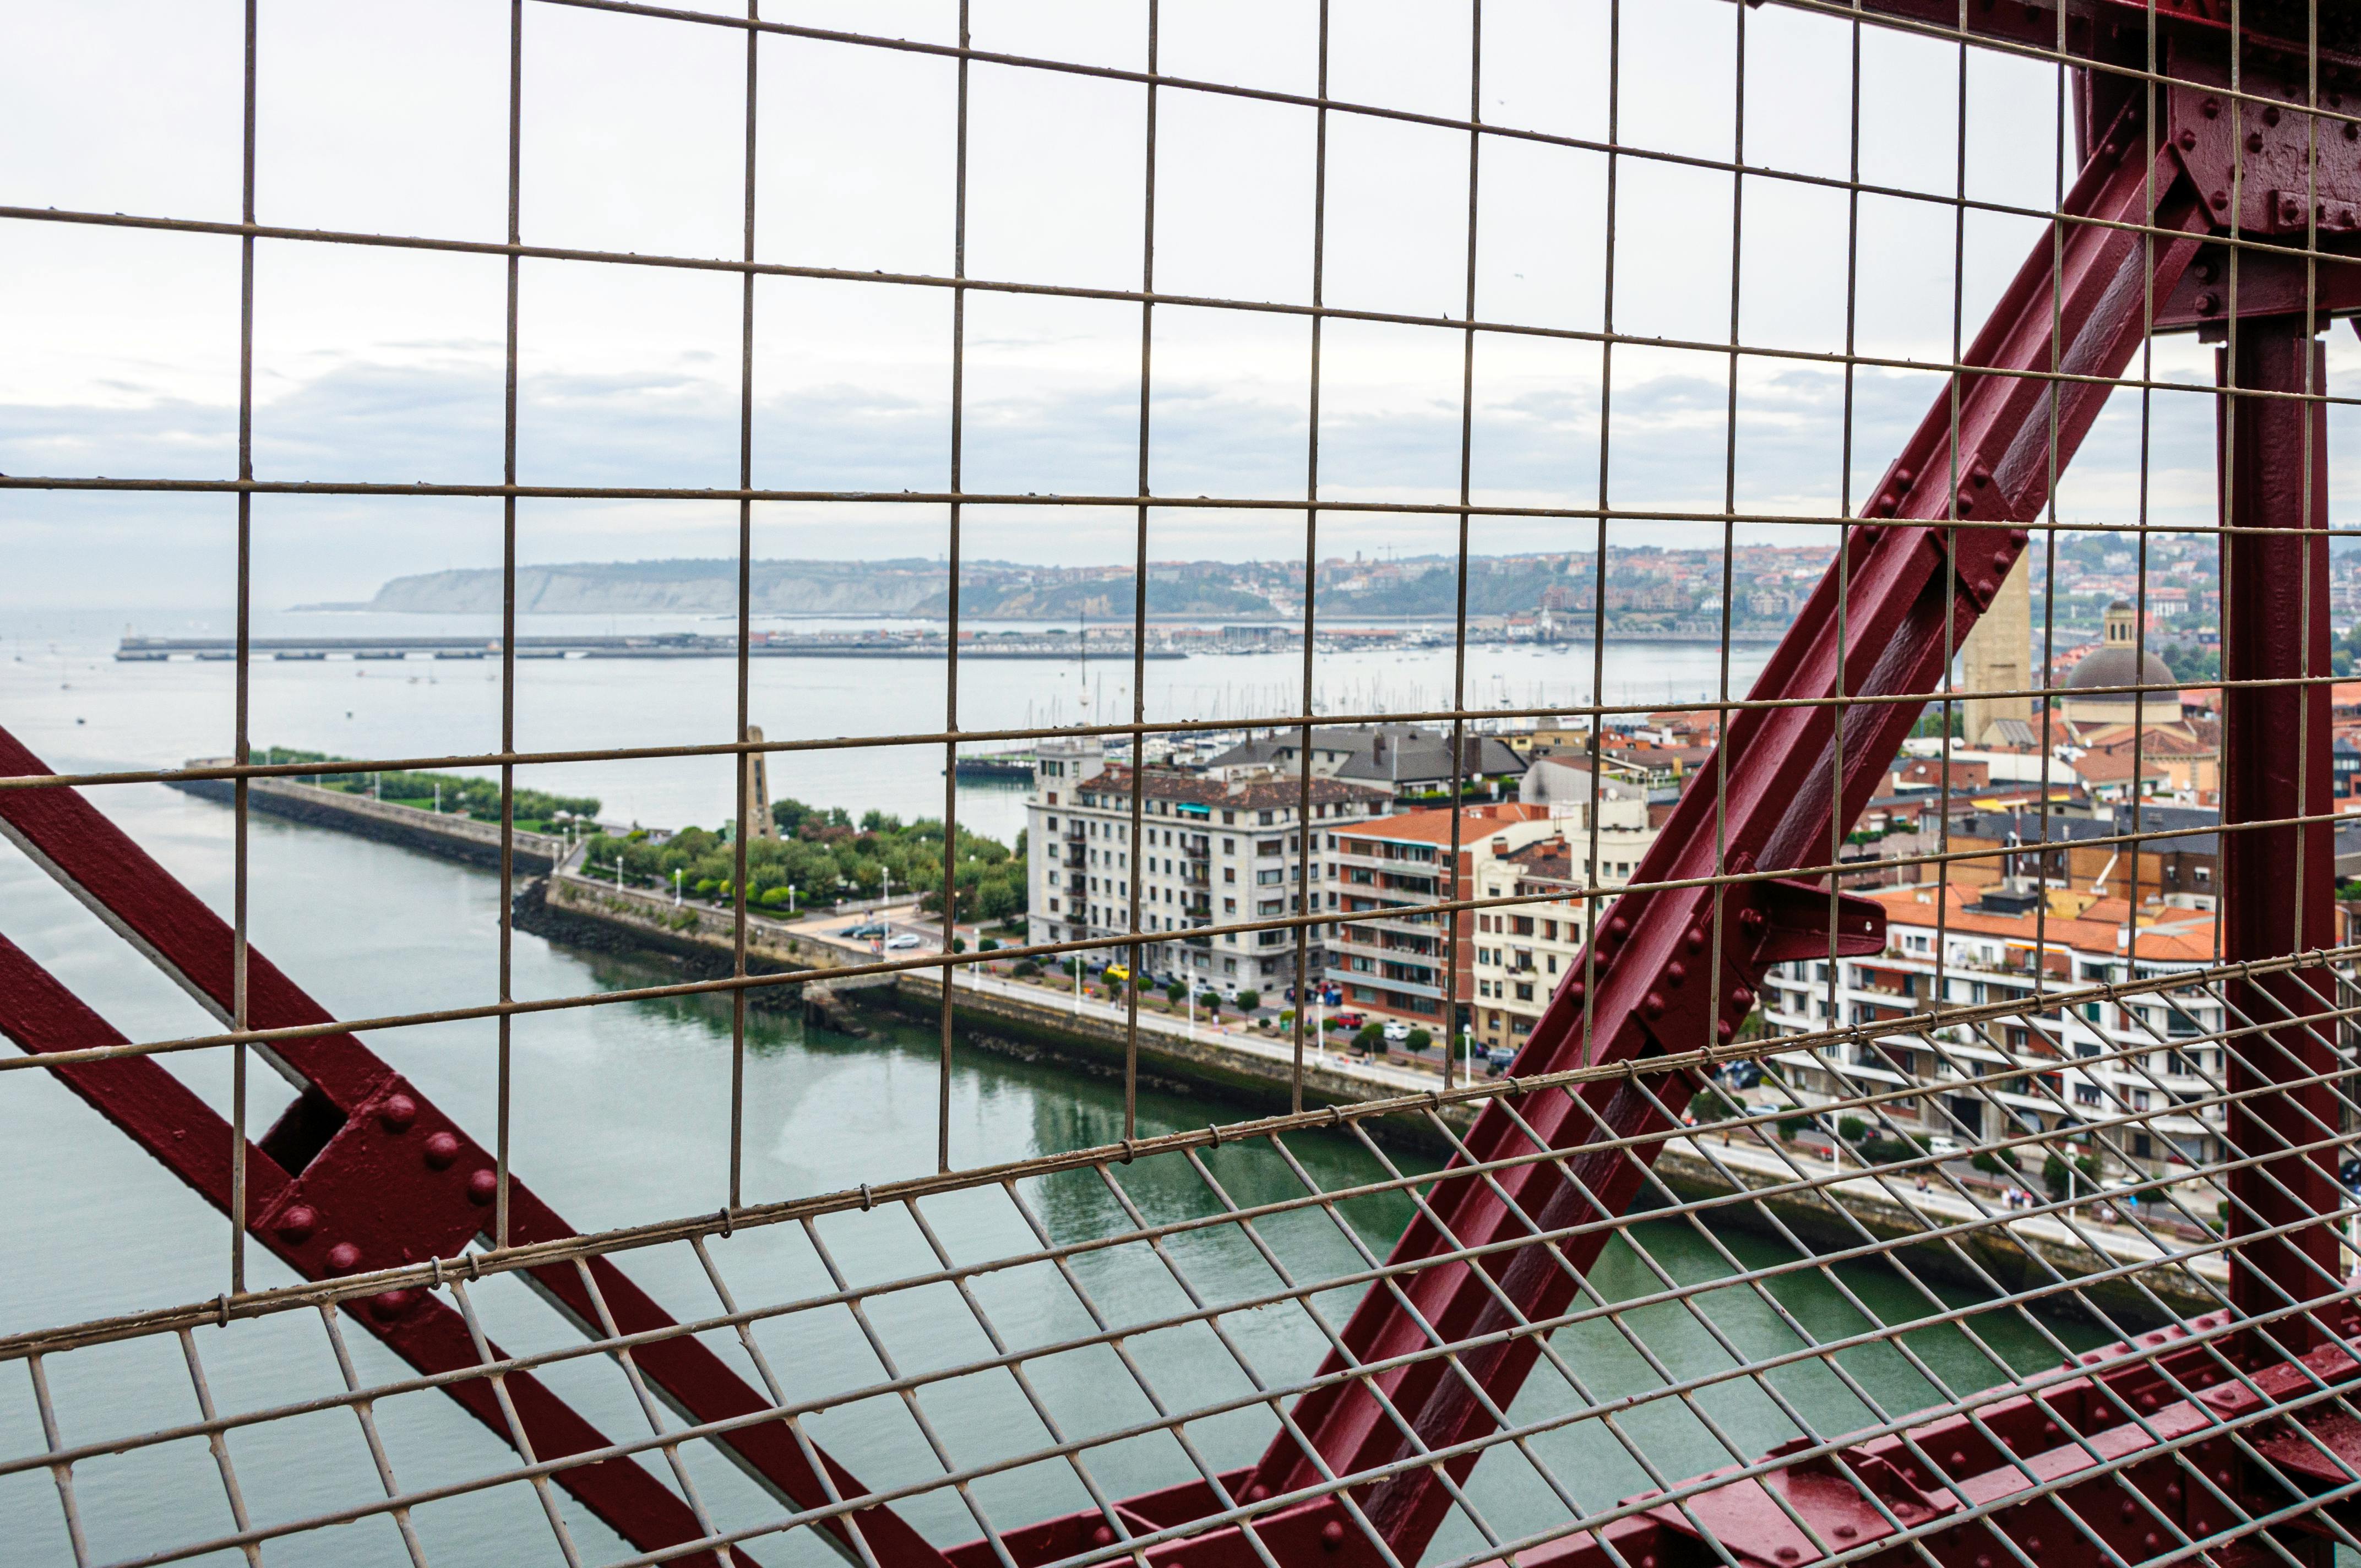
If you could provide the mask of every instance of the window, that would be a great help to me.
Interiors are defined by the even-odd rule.
[[[1052,816],[1047,818],[1047,830],[1055,833],[1058,829],[1058,818]]]
[[[1226,866],[1223,870],[1223,879],[1225,883],[1234,883],[1237,881],[1236,872],[1236,868]]]
[[[1257,823],[1262,826],[1273,825],[1274,817],[1273,812],[1268,809],[1257,812]]]
[[[1281,854],[1283,847],[1281,839],[1257,840],[1256,847],[1256,855],[1262,857],[1276,856]]]
[[[1273,867],[1261,869],[1256,872],[1256,881],[1258,885],[1279,885],[1285,881],[1286,873],[1283,868]]]
[[[1531,1001],[1533,997],[1533,986],[1531,982],[1520,981],[1515,984],[1516,998],[1521,1001]]]
[[[1235,853],[1235,839],[1224,836],[1222,841],[1222,852],[1226,855]],[[1224,813],[1225,819],[1230,814]]]
[[[1234,825],[1235,820],[1235,813],[1232,810],[1224,810],[1222,814],[1222,821],[1224,825]],[[1224,846],[1225,851],[1228,848],[1228,841],[1224,840]]]

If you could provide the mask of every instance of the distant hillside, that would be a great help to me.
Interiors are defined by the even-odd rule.
[[[738,602],[738,563],[728,558],[519,566],[516,608],[526,613],[731,612]],[[878,562],[755,561],[750,570],[752,610],[762,614],[942,617],[948,613],[947,568],[941,562],[908,558]],[[994,620],[1071,621],[1079,618],[1115,619],[1132,613],[1133,574],[1040,569],[984,561],[965,568],[961,589],[961,616]],[[495,568],[447,570],[392,579],[366,603],[297,607],[420,613],[497,613],[501,609],[502,575]],[[1149,613],[1232,618],[1275,615],[1266,598],[1223,583],[1217,572],[1187,571],[1169,581],[1161,569],[1150,576]]]

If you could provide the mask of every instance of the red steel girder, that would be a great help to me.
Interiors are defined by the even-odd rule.
[[[2150,164],[2125,120],[2105,139],[1961,361],[1973,368],[1955,377],[1875,491],[1867,514],[1749,693],[1754,701],[1929,695],[2026,544],[2027,529],[2147,334],[2152,302],[2170,296],[2213,225],[2170,144]],[[1883,946],[1883,909],[1817,887],[1772,880],[1625,894],[1594,939],[1595,969],[1569,973],[1510,1070],[1532,1075],[1695,1048],[1732,1036],[1771,964],[1803,956],[1873,952]],[[1642,885],[1816,864],[1864,806],[1920,713],[1913,701],[1748,709],[1731,717],[1721,755],[1701,771],[1631,880]],[[1593,1082],[1576,1097],[1543,1095],[1521,1105],[1523,1120],[1567,1160],[1442,1181],[1392,1253],[1392,1265],[1622,1215],[1643,1186],[1651,1152],[1583,1146],[1669,1131],[1697,1082],[1684,1073]],[[1425,1358],[1377,1378],[1385,1404],[1363,1382],[1337,1381],[1305,1397],[1292,1416],[1332,1474],[1346,1475],[1480,1438],[1498,1425],[1485,1407],[1506,1409],[1540,1354],[1532,1335],[1513,1335],[1453,1359]],[[1609,1238],[1604,1228],[1569,1244],[1435,1266],[1365,1297],[1343,1333],[1356,1362],[1395,1357],[1561,1313]],[[1433,1467],[1416,1467],[1354,1493],[1356,1503],[1401,1562],[1414,1562],[1447,1515],[1450,1491]],[[1359,1564],[1381,1560],[1334,1498],[1258,1519],[1256,1532],[1272,1542],[1317,1539],[1329,1552]],[[1241,1494],[1248,1502],[1321,1483],[1323,1467],[1282,1432]],[[1256,1558],[1235,1525],[1151,1551],[1161,1562],[1245,1566]],[[1488,1163],[1534,1151],[1516,1117],[1497,1103],[1483,1112],[1466,1141],[1472,1158]],[[1041,1527],[1045,1542],[1088,1527],[1079,1516]],[[1474,1453],[1448,1463],[1455,1482],[1474,1468]],[[1403,1436],[1386,1406],[1409,1420],[1417,1444]],[[1330,1355],[1323,1376],[1348,1370],[1343,1355]]]
[[[2227,389],[2218,402],[2224,532],[2221,536],[2224,822],[2290,823],[2222,836],[2223,957],[2231,960],[2271,958],[2334,945],[2335,917],[2331,688],[2303,680],[2331,674],[2327,477],[2326,351],[2301,315],[2241,323],[2235,345],[2219,352],[2221,385]],[[2303,1080],[2230,1104],[2225,1144],[2239,1156],[2259,1160],[2231,1174],[2231,1235],[2288,1226],[2339,1207],[2330,1152],[2285,1153],[2337,1135],[2333,1041],[2316,1023],[2275,1029],[2240,1040],[2230,1055],[2227,1086],[2234,1094]],[[2232,1301],[2255,1315],[2334,1292],[2340,1280],[2338,1240],[2326,1225],[2259,1238],[2233,1251]],[[2306,968],[2235,982],[2227,995],[2238,1013],[2257,1023],[2318,1014],[2334,1004],[2335,980],[2325,968]],[[2301,1352],[2322,1331],[2299,1320],[2273,1332],[2289,1349]]]
[[[487,1228],[495,1183],[493,1157],[353,1035],[331,1033],[256,1047],[302,1092],[248,1155],[248,1232],[303,1277],[313,1280],[457,1255]],[[231,1017],[233,931],[76,791],[60,787],[0,791],[0,831],[217,1017]],[[231,1128],[151,1060],[126,1060],[58,1069],[71,1087],[226,1213],[230,1202]],[[0,941],[0,1032],[35,1054],[121,1040],[20,951]],[[741,1426],[714,1440],[753,1480],[795,1507],[816,1507],[866,1488],[782,1420]],[[635,1346],[631,1361],[661,1398],[697,1422],[756,1414],[772,1406],[697,1339],[680,1334]],[[566,1486],[634,1545],[652,1551],[701,1535],[687,1508],[627,1460],[561,1472]],[[457,1312],[427,1294],[396,1289],[347,1306],[355,1319],[423,1372],[477,1364]],[[597,1299],[571,1262],[528,1270],[531,1285],[587,1333],[601,1335],[599,1304],[623,1335],[665,1329],[675,1321],[609,1259],[586,1260]],[[853,1530],[882,1568],[923,1568],[944,1559],[893,1511],[879,1506],[830,1523],[824,1537],[844,1555],[854,1555]],[[255,949],[247,949],[247,1027],[271,1029],[328,1024],[333,1016]],[[597,1431],[544,1389],[517,1402],[529,1442],[542,1460],[604,1445]],[[579,1234],[513,1176],[509,1188],[511,1245],[559,1240]],[[51,771],[5,730],[0,730],[0,776],[38,776]],[[454,1387],[464,1406],[510,1440],[482,1381]]]
[[[2361,1523],[2353,1495],[2361,1474],[2361,1430],[2348,1406],[2361,1387],[2361,1366],[2349,1339],[2333,1339],[2295,1359],[2244,1360],[2256,1369],[2234,1376],[2222,1363],[2237,1337],[2220,1335],[2227,1315],[2218,1314],[2083,1356],[2095,1372],[1745,1477],[1720,1471],[1679,1485],[1677,1492],[1730,1474],[1721,1485],[1516,1554],[1521,1568],[1799,1568],[1914,1530],[1940,1568],[2034,1562],[2040,1568],[2107,1568],[2155,1559],[2307,1497],[2319,1497],[2340,1527]],[[2297,1559],[2327,1563],[2330,1530],[2318,1516],[2300,1515],[2273,1538]],[[1901,1541],[1855,1559],[1858,1568],[1927,1568],[1928,1555]],[[2250,1539],[2213,1546],[2204,1562],[2286,1563]],[[1698,1533],[1700,1524],[1730,1556],[1727,1561]],[[2355,1325],[2346,1312],[2334,1327],[2348,1336]],[[2281,1403],[2296,1406],[2284,1417],[2265,1413]]]

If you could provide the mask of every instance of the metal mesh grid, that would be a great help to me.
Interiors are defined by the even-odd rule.
[[[744,773],[737,798],[735,971],[706,981],[520,1001],[510,982],[515,770],[556,762],[940,748],[947,841],[958,831],[953,764],[962,743],[1096,736],[1130,744],[1234,721],[1150,721],[1145,659],[1151,512],[1169,508],[1300,514],[1304,523],[1302,693],[1314,689],[1320,528],[1332,514],[1429,515],[1456,532],[1458,600],[1452,701],[1410,715],[1296,711],[1262,716],[1301,738],[1297,827],[1309,825],[1312,739],[1319,728],[1407,718],[1450,728],[1455,806],[1473,722],[1581,720],[1590,731],[1591,780],[1607,723],[1668,706],[1596,700],[1605,691],[1606,593],[1595,595],[1592,702],[1477,707],[1466,692],[1467,565],[1473,523],[1528,518],[1593,529],[1602,578],[1612,527],[1718,524],[1722,537],[1719,693],[1693,707],[1723,739],[1784,714],[1830,715],[1829,789],[1842,799],[1930,691],[1863,677],[1850,659],[1814,690],[1732,685],[1730,566],[1739,528],[1815,527],[1837,537],[1826,595],[1837,645],[1850,648],[1854,580],[1898,515],[1931,524],[1948,595],[1982,569],[1962,551],[1988,476],[1969,471],[1972,427],[1997,383],[2037,393],[2030,466],[2001,476],[2039,499],[2017,543],[2047,553],[2077,532],[2131,533],[2147,600],[2150,406],[2187,384],[2158,375],[2146,347],[2152,328],[2217,329],[2226,340],[2224,408],[2285,403],[2313,411],[2356,400],[2332,395],[2308,354],[2293,386],[2240,381],[2241,277],[2298,275],[2295,308],[2347,309],[2341,191],[2306,192],[2293,229],[2210,235],[2151,173],[2167,155],[2168,98],[2198,90],[2240,112],[2283,113],[2333,150],[2361,121],[2343,110],[2351,46],[2318,5],[2070,9],[1793,4],[1852,30],[1850,173],[1817,177],[1748,161],[1748,7],[1736,10],[1737,143],[1727,159],[1621,139],[1620,7],[1609,5],[1603,140],[1486,123],[1480,5],[1471,7],[1465,118],[1331,98],[1322,4],[1318,87],[1311,95],[1161,74],[1149,1],[1144,71],[606,1],[533,1],[745,35],[745,204],[737,259],[581,250],[527,243],[522,215],[521,113],[526,66],[524,0],[511,0],[505,244],[264,225],[257,221],[255,86],[265,33],[246,6],[244,197],[239,223],[1,206],[0,219],[234,236],[242,243],[241,378],[237,475],[218,478],[0,476],[11,489],[230,492],[238,507],[236,763],[0,779],[1,797],[200,776],[236,780],[228,995],[213,998],[225,1028],[203,1036],[43,1048],[0,1069],[95,1067],[155,1055],[227,1050],[235,1062],[226,1289],[207,1305],[19,1336],[0,1347],[30,1372],[33,1436],[0,1464],[0,1482],[48,1474],[76,1561],[171,1561],[242,1551],[346,1520],[390,1524],[411,1561],[428,1561],[427,1538],[477,1493],[529,1489],[564,1560],[655,1562],[771,1541],[832,1549],[873,1565],[871,1504],[910,1505],[928,1534],[1007,1564],[1133,1556],[1233,1526],[1259,1561],[1291,1560],[1302,1541],[1265,1541],[1259,1528],[1291,1507],[1332,1498],[1324,1545],[1396,1563],[1387,1510],[1404,1477],[1433,1476],[1448,1496],[1435,1561],[1481,1563],[1560,1543],[1646,1568],[1627,1522],[1682,1534],[1714,1561],[1736,1563],[1725,1520],[1699,1501],[1771,1474],[1827,1475],[1875,1517],[1839,1532],[1790,1485],[1758,1495],[1796,1533],[1790,1561],[1931,1546],[1964,1520],[2067,1496],[2046,1528],[2134,1563],[2301,1553],[2280,1528],[2297,1515],[2360,1548],[2331,1505],[2361,1479],[2322,1420],[2361,1420],[2345,1394],[2351,1358],[2269,1352],[2344,1342],[2349,1295],[2341,1254],[2288,1247],[2316,1279],[2252,1261],[2325,1225],[2341,1238],[2354,1208],[2292,1168],[2316,1169],[2345,1141],[2351,1006],[2340,975],[2360,948],[2293,917],[2299,937],[2272,959],[2235,952],[2211,921],[2211,951],[2169,973],[2140,974],[2142,849],[2187,836],[2142,822],[2147,705],[2180,688],[2144,680],[2076,694],[2133,698],[2128,826],[2075,846],[2129,851],[2129,977],[2057,976],[2037,936],[2028,994],[1963,1005],[1950,1001],[1952,881],[2023,849],[1950,847],[1954,621],[1920,634],[1937,652],[1945,810],[1936,844],[1891,861],[1933,885],[1932,1005],[1777,1037],[1720,1038],[1708,1021],[1691,1049],[1597,1060],[1626,1019],[1596,1007],[1612,951],[1587,948],[1553,1014],[1575,1032],[1587,1066],[1464,1084],[1448,1049],[1435,1090],[1408,1100],[1305,1112],[1302,1010],[1293,1021],[1292,1114],[1202,1133],[1143,1133],[1132,990],[1122,1145],[951,1169],[950,1078],[959,977],[974,959],[947,954],[830,970],[830,977],[931,969],[943,978],[936,1177],[749,1205],[741,1180],[747,996],[809,973],[752,973],[747,948]],[[274,494],[500,497],[506,579],[498,751],[320,763],[255,765],[247,729],[252,497]],[[258,1027],[249,1003],[247,781],[356,770],[496,765],[504,795],[498,998],[469,1007]],[[255,478],[252,451],[255,248],[258,241],[410,248],[507,258],[505,469],[500,485]],[[245,1069],[254,1048],[274,1051],[359,1032],[489,1018],[500,1030],[490,1222],[474,1243],[406,1267],[249,1292],[244,1262],[248,1212]],[[520,499],[730,500],[739,509],[737,729],[705,745],[522,751],[515,743],[517,509]],[[732,1051],[728,1182],[718,1214],[566,1240],[520,1240],[509,1170],[511,1019],[715,992],[730,1000]],[[732,273],[743,280],[737,488],[526,485],[517,465],[520,264],[530,259]],[[940,505],[950,519],[949,657],[939,729],[748,743],[753,506],[787,501]],[[766,37],[934,56],[956,64],[954,269],[943,277],[757,261],[756,114]],[[753,485],[755,280],[857,280],[949,293],[952,303],[950,468],[940,490],[888,494]],[[1135,521],[1132,712],[1125,723],[963,729],[959,663],[963,509],[1126,509]],[[966,271],[969,80],[972,64],[1092,78],[1137,88],[1145,102],[1144,214],[1137,289],[972,279]],[[1131,494],[1033,495],[970,491],[961,482],[966,305],[976,291],[1136,304],[1140,309],[1137,488]],[[1308,304],[1160,293],[1155,283],[1158,104],[1171,93],[1258,101],[1312,112],[1316,126],[1312,277]],[[1151,389],[1158,307],[1292,316],[1309,323],[1310,438],[1302,495],[1180,497],[1153,493]],[[1975,50],[2007,51],[2057,68],[2056,197],[2047,210],[1969,194],[1964,110],[1955,187],[1920,192],[1862,179],[1864,28],[1956,43],[1963,86]],[[1337,307],[1324,302],[1327,131],[1334,115],[1465,133],[1468,184],[1464,309],[1438,316]],[[2048,338],[2036,363],[2002,363],[1976,343],[1956,245],[1947,360],[1857,351],[1859,205],[1865,197],[1938,208],[1958,233],[1975,216],[2048,225]],[[1319,435],[1322,334],[1330,321],[1447,329],[1461,337],[1459,491],[1455,502],[1323,495]],[[1479,193],[1485,149],[1500,139],[1596,153],[1606,159],[1602,324],[1597,330],[1488,319],[1478,313]],[[1728,992],[1727,922],[1768,884],[1842,877],[1847,813],[1827,813],[1825,841],[1730,854],[1731,747],[1692,786],[1688,858],[1652,853],[1640,876],[1611,889],[1429,900],[1441,923],[1446,1017],[1466,1001],[1459,948],[1477,940],[1476,916],[1574,905],[1590,929],[1613,905],[1707,889],[1712,948],[1702,989]],[[1486,504],[1472,484],[1477,345],[1491,334],[1595,345],[1601,389],[1597,504]],[[1617,172],[1629,160],[1730,177],[1730,334],[1721,341],[1616,331]],[[1727,366],[1722,501],[1717,510],[1619,509],[1609,499],[1614,355],[1676,347]],[[1741,340],[1745,198],[1751,181],[1840,192],[1848,205],[1846,343],[1823,352]],[[379,1433],[378,1410],[470,1385],[528,1451],[511,1379],[562,1380],[610,1430],[648,1435],[521,1465],[511,1456],[409,1480]],[[1741,367],[1811,365],[1844,376],[1841,505],[1833,513],[1740,506]],[[1961,1100],[2027,1127],[2028,1102],[2125,1168],[2180,1145],[2191,1123],[2218,1130],[2181,1179],[2062,1197],[1998,1161],[1991,1188],[1966,1183],[1939,1156],[1876,1152],[1904,1134],[1952,1125],[1994,1155],[2050,1138],[2036,1130],[1986,1137]],[[198,1418],[193,1423],[93,1437],[62,1420],[52,1389],[86,1358],[173,1342]],[[1853,378],[1861,369],[1938,372],[1950,390],[1929,419],[1944,482],[1898,470],[1855,496]],[[115,1464],[203,1445],[225,1511],[111,1546],[78,1499]],[[409,1378],[363,1365],[331,1307],[405,1292],[446,1296],[464,1320],[477,1364]],[[2109,392],[2139,397],[2139,504],[2128,525],[2057,514],[2057,475]],[[2100,368],[2067,328],[2077,250],[2126,236],[2145,261],[2135,365]],[[634,1557],[581,1513],[567,1478],[619,1458],[676,1492],[697,1528],[680,1543]],[[261,1397],[218,1413],[203,1327],[280,1335],[286,1357],[326,1355],[335,1381],[311,1398]],[[360,1442],[341,1475],[348,1486],[303,1506],[248,1503],[235,1451],[281,1429]],[[641,1375],[646,1347],[693,1335],[722,1356],[768,1403],[724,1418],[683,1416]],[[994,1485],[1016,1472],[1055,1471],[1104,1531],[1011,1545],[1015,1522],[994,1512]],[[1396,1455],[1336,1470],[1297,1422],[1298,1403],[1350,1387],[1372,1401]],[[495,1351],[479,1305],[528,1270],[583,1335],[529,1354]],[[818,1472],[826,1499],[782,1504],[732,1469],[731,1433],[781,1426]],[[681,1302],[683,1323],[625,1332],[588,1260],[627,1253]],[[2315,425],[2301,419],[2299,525],[2223,516],[2225,652],[2235,542],[2334,533],[2314,495]],[[836,1376],[777,1374],[778,1335],[833,1314],[871,1359]],[[1393,1392],[1427,1367],[1480,1409],[1480,1435],[1436,1447]],[[2070,202],[2069,101],[2131,176],[2116,209]],[[2275,75],[2226,51],[2227,80],[2174,73],[2191,19],[2269,35]],[[2277,630],[2292,669],[2217,682],[2219,693],[2319,692],[2315,604]],[[834,1224],[905,1226],[906,1273],[853,1282],[825,1239]],[[1019,1275],[1055,1275],[1065,1327],[1015,1333],[993,1313],[992,1286]],[[806,1430],[893,1430],[893,1464],[841,1486]],[[1423,1338],[1370,1361],[1344,1331],[1356,1296],[1394,1304]],[[1783,1107],[1685,1121],[1692,1095],[1755,1063]],[[1463,1242],[1437,1195],[1479,1183],[1513,1218],[1506,1240]],[[1090,1282],[1093,1266],[1169,1281],[1163,1311],[1109,1317]],[[1319,1474],[1257,1497],[1233,1462],[1291,1439]],[[2249,813],[2218,830],[2288,843],[2334,819],[2326,802]],[[1493,1315],[1440,1326],[1423,1318],[1419,1277],[1475,1281]],[[1391,1120],[1422,1127],[1459,1157],[1447,1178],[1400,1159],[1370,1135]],[[1859,1320],[1841,1332],[1806,1321],[1781,1301],[1791,1275],[1824,1280]],[[1304,970],[1319,928],[1355,924],[1349,913],[1205,923],[1211,933],[1287,932]],[[1349,1139],[1377,1174],[1323,1183],[1297,1151],[1308,1138]],[[2110,1006],[2125,1022],[2096,1052],[2061,1058],[2066,1010]],[[1127,949],[1137,966],[1143,925],[1131,881],[1123,929],[1000,955]],[[1283,1172],[1300,1193],[1240,1204],[1222,1175],[1236,1161]],[[1041,1367],[1095,1355],[1110,1407],[1036,1380]],[[1564,1274],[1574,1304],[1532,1314],[1510,1259]],[[1497,1404],[1490,1369],[1507,1344],[1548,1365],[1534,1385]],[[1843,909],[1827,898],[1822,1018],[1838,1011]],[[1151,1485],[1203,1488],[1184,1519],[1113,1500]],[[1830,1161],[1774,1135],[1797,1110],[1839,1130]],[[2159,279],[2217,267],[2220,280],[2188,322]],[[1970,1300],[1947,1296],[1910,1259],[1934,1248],[1980,1288]],[[1772,1259],[1736,1248],[1718,1222],[1741,1209],[1785,1253]],[[1511,1152],[1473,1155],[1455,1113],[1484,1106]],[[1088,1193],[1095,1222],[1071,1234],[1045,1216],[1049,1193]],[[1619,1295],[1570,1244],[1612,1236],[1624,1272]],[[1626,1172],[1652,1203],[1643,1220],[1603,1198],[1609,1170]],[[2030,1431],[2080,1451],[2066,1471],[2036,1468]],[[2042,1553],[2021,1528],[1982,1538],[2028,1568]],[[1436,1245],[1388,1262],[1394,1232],[1431,1226]],[[2291,857],[2290,909],[2301,910],[2316,868]],[[731,1288],[740,1249],[758,1258],[759,1294]],[[2041,702],[2065,691],[2049,677],[2000,696]],[[289,1327],[317,1314],[322,1338],[296,1351]],[[2300,774],[2319,762],[2309,726],[2294,738]],[[1791,1200],[1817,1205],[1827,1227],[1804,1234]],[[1227,1259],[1222,1288],[1204,1285],[1199,1253]],[[2041,668],[2052,670],[2059,637],[2044,613]],[[2221,1467],[2243,1460],[2288,1500]],[[1140,835],[1145,793],[1132,771],[1130,826]],[[2235,466],[2238,420],[2225,413],[2225,472]],[[2235,137],[2228,203],[2246,200]],[[1732,1329],[1729,1303],[1759,1314],[1751,1335]],[[1600,1491],[1600,1476],[1637,1475],[1643,1488]],[[1591,1355],[1625,1357],[1616,1377],[1590,1370]],[[1590,864],[1598,861],[1598,795],[1589,809]],[[2301,1369],[2292,1385],[2263,1379],[2269,1365]],[[2147,652],[2145,616],[2134,620],[2133,656]],[[1538,1187],[1511,1187],[1511,1171],[1546,1173]],[[1683,1262],[1664,1261],[1665,1238],[1682,1237]]]

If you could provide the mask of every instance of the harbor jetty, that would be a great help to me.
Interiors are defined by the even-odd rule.
[[[380,800],[320,785],[308,779],[265,777],[248,780],[248,806],[251,811],[341,831],[474,865],[498,869],[500,858],[501,828],[456,812],[445,813],[408,803]],[[519,872],[540,873],[551,870],[570,851],[571,842],[563,836],[515,828],[512,832],[512,864]],[[227,805],[235,801],[234,781],[222,778],[165,779],[169,786],[197,797]],[[189,768],[227,767],[232,758],[191,759]]]

